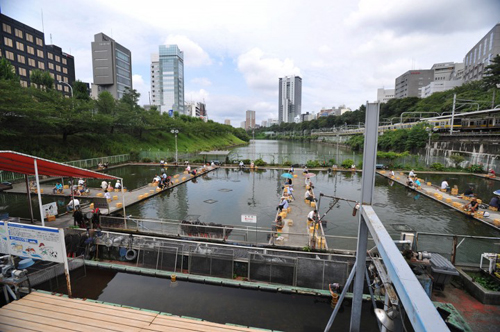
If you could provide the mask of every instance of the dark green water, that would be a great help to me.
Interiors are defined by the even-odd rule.
[[[328,161],[333,158],[339,164],[346,159],[352,159],[357,164],[362,161],[362,154],[358,154],[341,148],[337,149],[336,145],[319,144],[316,142],[299,142],[271,140],[253,140],[249,145],[232,149],[229,158],[231,160],[236,160],[247,159],[254,160],[260,158],[269,163],[282,164],[287,160],[295,164],[304,164],[309,160],[313,160]]]
[[[74,297],[91,299],[170,313],[176,315],[194,317],[222,324],[229,323],[282,331],[323,331],[332,312],[329,298],[325,298],[306,295],[286,294],[210,285],[192,282],[176,281],[176,287],[171,287],[170,279],[159,278],[91,268],[87,268],[87,276],[83,278],[72,280],[72,289]],[[361,327],[362,331],[378,331],[375,317],[371,308],[371,303],[363,303]],[[350,318],[350,302],[346,300],[333,325],[335,331],[348,331]],[[49,284],[41,285],[40,289],[66,293],[65,282],[61,280],[59,289],[51,289]]]
[[[191,182],[128,208],[126,213],[141,218],[160,218],[182,220],[188,215],[199,215],[200,221],[207,223],[211,222],[229,225],[248,226],[241,223],[241,214],[256,214],[258,227],[270,227],[274,217],[282,188],[281,171],[274,170],[244,171],[228,169],[220,169],[211,173],[206,177],[198,178],[196,182]],[[374,209],[390,233],[399,239],[399,232],[394,230],[391,224],[406,224],[420,232],[490,236],[500,236],[500,232],[456,211],[407,189],[381,176],[377,176],[374,191]],[[328,173],[319,171],[313,181],[317,198],[320,193],[358,201],[361,193],[361,174],[346,172]],[[325,231],[327,235],[350,236],[357,237],[358,217],[352,217],[353,204],[341,200],[328,214],[324,219],[328,221]],[[483,241],[467,240],[460,246],[458,258],[470,262],[478,262],[481,253],[491,251],[492,247]],[[419,240],[421,250],[440,252],[446,254],[451,253],[451,238],[441,238],[422,236]],[[301,200],[305,191],[302,183],[294,183],[296,198]],[[320,214],[325,213],[331,200],[326,198],[320,203]],[[355,249],[355,240],[351,240],[348,248],[343,240],[341,249]],[[340,247],[333,239],[328,241],[330,247]]]

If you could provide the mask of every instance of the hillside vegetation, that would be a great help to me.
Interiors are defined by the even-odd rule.
[[[19,78],[12,73],[12,67],[4,57],[0,61],[0,150],[12,150],[58,160],[73,160],[151,150],[175,151],[174,135],[169,132],[173,129],[179,130],[178,139],[178,152],[191,152],[223,148],[248,143],[249,137],[245,131],[211,121],[205,122],[200,119],[177,114],[173,118],[154,109],[146,110],[138,105],[140,95],[134,90],[127,91],[121,100],[117,101],[107,92],[102,92],[96,101],[88,96],[86,85],[78,81],[73,84],[74,98],[67,98],[54,88],[54,81],[47,72],[33,71],[31,78],[33,86],[26,88],[20,85]]]

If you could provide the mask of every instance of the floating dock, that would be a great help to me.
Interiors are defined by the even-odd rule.
[[[96,301],[69,298],[61,295],[53,295],[43,292],[33,292],[17,301],[13,302],[0,308],[0,324],[2,332],[19,331],[52,331],[56,332],[71,331],[101,331],[105,332],[118,331],[144,332],[157,331],[205,331],[222,332],[255,331],[255,329],[244,327],[214,323],[206,321],[181,317],[155,311],[143,310],[117,305],[100,303]]]
[[[314,238],[314,245],[316,249],[328,249],[321,222],[317,223],[315,231],[313,225],[308,223],[307,218],[310,211],[314,210],[317,203],[312,204],[308,201],[304,199],[307,188],[305,182],[306,178],[302,170],[295,170],[292,180],[293,195],[295,199],[289,201],[289,210],[283,214],[284,226],[281,230],[277,232],[277,236],[271,244],[283,246],[298,247],[302,247],[311,246]],[[280,214],[278,210],[277,216]]]
[[[105,209],[101,209],[101,213],[106,214],[119,213],[123,211],[123,207],[127,207],[171,189],[183,184],[193,179],[204,175],[218,168],[209,166],[203,168],[201,167],[197,169],[197,175],[194,176],[183,171],[172,176],[173,185],[167,188],[162,190],[151,184],[129,191],[117,191],[110,192],[112,200],[109,203],[109,210]],[[73,226],[73,217],[71,213],[59,214],[55,221],[49,221],[45,220],[46,226],[55,227],[66,227]],[[52,190],[54,186],[40,184],[42,192],[42,196],[46,195],[54,197],[60,197],[71,198],[69,189],[64,189],[64,194],[53,194]],[[84,199],[91,200],[95,198],[102,198],[104,191],[100,188],[90,188],[91,195],[74,196],[79,200]],[[26,186],[24,182],[14,184],[12,189],[4,192],[8,193],[26,194]],[[92,211],[91,206],[81,206],[82,210],[84,214]],[[39,215],[38,210],[34,210],[34,215]],[[37,195],[35,192],[30,195]]]
[[[447,206],[448,207],[467,215],[474,219],[494,228],[500,231],[500,212],[487,209],[479,209],[480,213],[471,214],[471,213],[464,210],[464,206],[471,201],[465,197],[462,198],[440,190],[440,186],[433,185],[429,182],[424,182],[424,180],[420,179],[421,184],[420,188],[414,188],[413,190],[422,195],[426,196]],[[408,175],[402,172],[396,172],[393,177],[389,171],[378,171],[377,173],[403,186],[408,187],[406,184],[406,180]],[[490,217],[484,217],[483,212],[488,212]]]

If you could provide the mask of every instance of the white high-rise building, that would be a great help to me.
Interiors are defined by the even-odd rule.
[[[179,49],[177,45],[159,45],[159,54],[152,54],[151,61],[151,104],[159,106],[160,112],[167,112],[171,110],[179,112],[181,114],[185,114],[184,103],[184,79],[183,52]]]
[[[293,123],[297,117],[300,119],[301,111],[301,101],[302,83],[302,79],[298,76],[287,76],[283,78],[279,78],[279,114],[278,119],[279,123],[284,122],[289,123]]]

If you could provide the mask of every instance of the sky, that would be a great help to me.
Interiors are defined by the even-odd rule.
[[[395,78],[412,69],[429,69],[435,62],[462,62],[465,55],[480,39],[500,21],[500,0],[316,0],[312,1],[272,0],[149,1],[117,0],[66,0],[0,0],[0,7],[3,14],[45,32],[45,43],[59,45],[65,52],[74,55],[77,80],[93,82],[91,46],[95,34],[103,32],[132,52],[133,87],[141,94],[140,105],[149,104],[151,53],[158,53],[158,46],[164,44],[177,44],[184,53],[185,101],[205,102],[209,119],[223,123],[226,118],[237,128],[244,119],[246,110],[256,110],[256,123],[278,117],[278,78],[290,75],[299,75],[302,79],[302,112],[316,113],[321,109],[344,105],[354,110],[368,101],[376,101],[377,88],[394,88]]]

